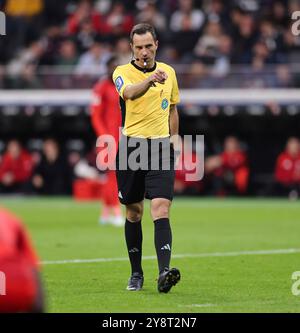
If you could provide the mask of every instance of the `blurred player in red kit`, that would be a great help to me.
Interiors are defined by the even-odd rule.
[[[32,157],[26,150],[22,148],[21,144],[16,140],[11,140],[7,145],[7,149],[0,164],[0,191],[5,193],[18,192],[22,192],[26,191],[26,184],[29,180],[32,173],[33,166],[34,166]]]
[[[205,165],[205,171],[209,173],[213,172],[214,190],[216,195],[228,195],[245,194],[247,191],[249,179],[249,172],[248,159],[246,153],[242,149],[239,141],[236,137],[230,136],[224,140],[224,150],[221,154],[207,158]]]
[[[37,256],[36,256],[25,229],[17,218],[9,212],[0,207],[0,265],[1,279],[0,283],[1,287],[0,294],[0,312],[43,312],[43,297]]]
[[[285,150],[278,157],[276,162],[275,173],[275,179],[276,183],[275,190],[276,194],[285,196],[287,195],[291,198],[300,196],[300,142],[298,138],[292,137],[288,139]]]
[[[119,96],[112,80],[112,74],[117,64],[116,56],[112,56],[107,63],[107,77],[99,81],[93,88],[93,101],[91,107],[91,115],[92,125],[98,138],[104,135],[110,135],[112,140],[115,142],[115,147],[118,147],[119,133],[119,129],[121,126],[121,114],[119,100]],[[114,170],[106,170],[107,182],[102,185],[102,202],[103,204],[101,214],[99,221],[100,224],[112,224],[116,226],[124,226],[124,220],[121,211],[121,207],[118,198],[118,193],[116,177]],[[114,154],[113,158],[115,158],[116,151],[108,153]]]

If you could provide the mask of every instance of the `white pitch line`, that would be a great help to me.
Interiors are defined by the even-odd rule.
[[[287,254],[300,253],[300,249],[294,248],[284,249],[262,250],[247,251],[225,252],[206,253],[192,254],[175,254],[171,257],[175,259],[190,258],[195,258],[218,257],[230,257],[248,255],[264,255],[283,254]],[[44,261],[40,263],[43,265],[66,264],[94,263],[108,262],[121,261],[126,261],[129,259],[126,257],[120,257],[118,258],[106,258],[84,259],[57,260],[55,261]],[[156,256],[145,256],[142,260],[152,260],[156,259]]]
[[[204,304],[198,304],[182,305],[178,305],[178,307],[213,307],[217,306],[216,304],[206,303]]]

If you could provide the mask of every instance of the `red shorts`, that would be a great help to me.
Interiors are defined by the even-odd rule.
[[[28,262],[21,259],[11,259],[1,260],[0,258],[0,271],[5,274],[5,282],[1,284],[2,287],[0,291],[0,312],[30,312],[33,308],[37,297],[37,293],[38,287],[36,277],[35,268],[30,264]],[[5,288],[5,295],[2,295],[3,291],[3,285]]]

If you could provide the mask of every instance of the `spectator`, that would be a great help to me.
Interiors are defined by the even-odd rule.
[[[76,39],[77,43],[80,53],[83,53],[88,51],[97,39],[98,34],[95,30],[93,26],[93,22],[91,20],[87,19],[81,22],[80,30],[76,35]]]
[[[258,41],[254,46],[252,52],[251,66],[248,71],[247,69],[244,71],[249,73],[245,78],[243,85],[243,87],[252,88],[266,88],[275,84],[275,75],[271,72],[266,70],[266,65],[270,57],[270,53],[266,45],[263,41]]]
[[[38,65],[41,58],[43,54],[45,49],[43,43],[40,41],[35,41],[28,47],[30,48],[25,49],[20,53],[18,57],[12,60],[9,64],[7,69],[8,73],[8,75],[14,78],[17,78],[28,64],[34,64]]]
[[[177,10],[178,6],[178,0],[158,0],[157,2],[157,6],[162,13],[166,16],[170,15],[170,13],[174,13]]]
[[[115,46],[115,53],[117,56],[117,61],[119,65],[125,64],[131,61],[132,57],[132,53],[129,42],[127,38],[124,37],[117,40]]]
[[[246,153],[242,150],[240,142],[236,137],[230,136],[225,139],[224,144],[224,151],[220,154],[207,158],[205,165],[205,172],[209,174],[213,173],[213,192],[218,195],[229,195],[244,194],[247,192],[249,175],[248,159]]]
[[[252,57],[252,66],[255,68],[262,68],[267,63],[270,58],[270,52],[265,42],[261,40],[260,40],[254,44],[252,51],[253,52]]]
[[[269,63],[277,63],[284,62],[285,60],[282,52],[283,46],[283,37],[281,31],[277,30],[272,22],[267,20],[265,20],[260,23],[260,40],[262,40],[265,44],[269,51],[270,55]]]
[[[146,1],[138,1],[137,6],[140,11],[137,15],[136,17],[136,21],[138,22],[142,22],[150,24],[155,27],[156,30],[159,36],[160,35],[164,33],[167,28],[167,23],[166,16],[159,12],[156,6],[156,0],[150,0]]]
[[[57,58],[57,54],[63,39],[62,34],[62,28],[61,28],[57,26],[49,26],[45,31],[42,41],[44,48],[43,53],[40,60],[40,64],[43,65],[55,65]]]
[[[193,49],[198,38],[199,33],[204,23],[205,18],[202,11],[194,8],[194,4],[192,0],[180,0],[179,5],[179,9],[171,16],[170,25],[170,29],[172,33],[171,41],[176,47],[180,57],[187,57],[183,61],[189,62],[190,53],[192,53]]]
[[[40,162],[36,167],[33,174],[32,180],[32,184],[35,191],[40,194],[54,195],[58,195],[69,194],[71,191],[71,181],[70,177],[72,176],[71,170],[61,154],[58,143],[52,139],[47,139],[43,145],[43,154],[42,158]]]
[[[185,87],[188,88],[207,88],[209,85],[209,80],[207,75],[208,73],[207,67],[205,66],[201,60],[197,59],[196,59],[194,60],[193,60],[185,77],[184,76]]]
[[[68,40],[63,41],[60,46],[59,53],[56,63],[57,65],[62,67],[61,71],[69,73],[73,73],[72,72],[73,67],[77,64],[78,59],[77,54],[77,50],[76,45],[72,40],[68,39]]]
[[[285,151],[280,154],[277,159],[275,169],[275,194],[282,196],[288,196],[291,198],[299,197],[300,193],[300,142],[298,138],[292,137],[287,140]]]
[[[260,40],[255,43],[252,51],[251,66],[245,66],[242,71],[243,77],[243,81],[239,83],[241,88],[257,88],[280,87],[281,84],[285,84],[284,81],[280,82],[281,78],[278,73],[276,68],[271,69],[267,67],[269,62],[271,58],[270,53],[264,41]],[[281,77],[284,79],[287,77]]]
[[[82,0],[79,4],[75,11],[69,18],[67,22],[67,33],[71,35],[74,35],[80,32],[81,24],[87,21],[93,22],[92,23],[93,31],[96,32],[100,32],[102,28],[101,26],[102,20],[101,15],[96,11],[93,8],[90,1],[86,0]]]
[[[194,52],[196,56],[202,59],[205,63],[212,64],[214,61],[217,54],[220,39],[222,34],[222,30],[221,25],[217,22],[208,22],[208,23],[205,28],[204,32],[202,36],[198,41],[195,47]]]
[[[170,28],[172,32],[176,32],[188,30],[193,31],[199,31],[202,27],[204,23],[205,19],[204,13],[199,9],[195,9],[193,0],[179,0],[179,9],[172,14],[170,21]]]
[[[68,39],[63,41],[60,46],[59,53],[56,59],[56,64],[59,68],[56,68],[57,73],[55,73],[59,75],[59,81],[55,80],[52,85],[57,88],[70,89],[74,88],[74,80],[73,73],[78,61],[77,48],[75,43],[72,39]]]
[[[111,53],[108,48],[104,43],[97,41],[92,46],[89,51],[83,54],[80,58],[77,66],[74,72],[78,75],[88,75],[98,77],[106,73],[106,63]]]
[[[42,19],[42,15],[44,4],[44,0],[6,0],[4,12],[6,13],[7,17],[7,34],[14,37],[9,39],[7,47],[11,49],[12,52],[17,51],[21,48],[26,44],[31,42],[39,38],[42,28],[43,24]]]
[[[32,173],[33,165],[33,161],[30,155],[26,150],[22,148],[21,144],[16,140],[11,140],[7,145],[6,153],[3,156],[2,161],[0,164],[0,190],[2,193],[25,192],[27,188],[27,183]]]
[[[235,63],[240,64],[249,64],[251,61],[251,51],[257,39],[257,35],[256,26],[253,17],[249,14],[240,14],[237,10],[235,19],[236,21],[235,28],[233,32],[232,37],[235,43],[235,47],[233,51],[233,59]]]
[[[290,28],[288,28],[284,31],[283,36],[283,45],[285,52],[285,54],[289,54],[294,51],[298,51],[300,48],[300,40],[299,36],[295,36],[292,32]]]
[[[212,22],[220,22],[222,26],[227,30],[230,20],[227,14],[228,14],[226,9],[230,6],[225,7],[225,3],[221,0],[210,0],[206,2],[203,7],[207,17],[208,22],[214,21]]]
[[[221,36],[220,37],[215,56],[215,58],[212,70],[212,74],[214,77],[221,78],[225,76],[230,73],[231,64],[232,52],[232,42],[231,38],[227,35],[223,35]]]
[[[270,19],[273,23],[276,29],[276,30],[283,31],[284,28],[290,24],[290,16],[289,18],[287,7],[284,1],[276,1],[272,3],[272,9],[270,15]]]
[[[101,28],[101,33],[114,39],[115,38],[121,37],[129,34],[134,24],[134,20],[133,15],[126,12],[124,4],[120,1],[113,1],[112,7],[108,15],[104,18],[104,22]]]

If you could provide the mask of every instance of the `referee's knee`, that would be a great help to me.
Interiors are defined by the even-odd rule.
[[[131,204],[126,206],[126,218],[131,222],[137,222],[141,221],[143,214],[143,203],[134,203],[136,204]]]
[[[158,219],[165,218],[169,218],[169,212],[171,204],[171,201],[167,199],[161,198],[155,198],[157,199],[152,199],[151,204],[151,214],[152,218],[154,221]]]

